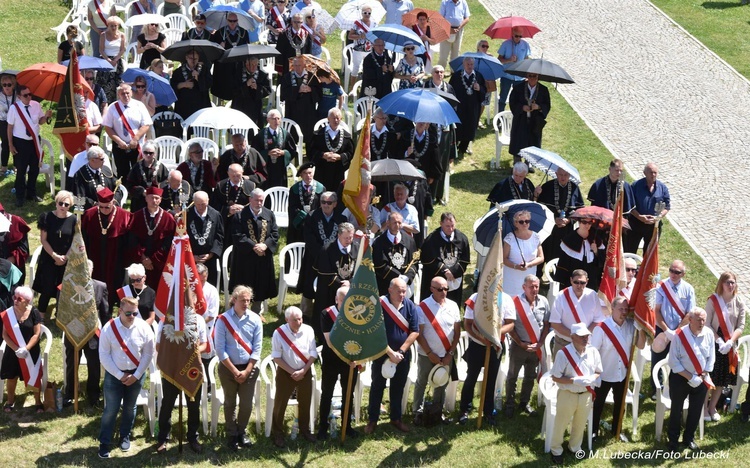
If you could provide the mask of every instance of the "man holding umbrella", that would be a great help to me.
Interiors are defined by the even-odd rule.
[[[475,60],[466,56],[463,60],[463,71],[451,75],[450,83],[459,102],[457,113],[461,123],[457,124],[456,135],[458,146],[458,159],[461,159],[466,152],[470,142],[474,140],[480,113],[486,92],[486,82],[482,74],[474,70]],[[450,4],[453,0],[445,0]],[[441,65],[443,60],[441,51]]]
[[[543,85],[539,83],[539,75],[534,73],[527,73],[525,82],[520,82],[514,85],[509,101],[510,109],[513,114],[513,120],[510,138],[509,153],[514,156],[514,163],[522,159],[517,155],[521,149],[531,146],[535,146],[541,148],[542,130],[546,122],[546,118],[551,108],[551,103],[548,89]]]
[[[506,68],[531,56],[531,50],[529,45],[526,41],[522,40],[523,34],[522,28],[515,26],[512,30],[512,37],[504,41],[498,50],[498,59]],[[504,111],[506,106],[506,101],[512,87],[519,81],[523,81],[522,77],[504,73],[501,77],[500,93],[498,96],[498,112]]]
[[[212,94],[222,99],[232,99],[234,92],[238,86],[239,80],[238,76],[239,70],[236,63],[216,63],[214,66],[214,78],[211,89]],[[238,25],[238,17],[236,13],[230,12],[226,16],[227,25],[217,29],[212,35],[210,40],[220,45],[226,50],[240,45],[249,44],[248,31]]]
[[[212,78],[210,70],[211,66],[200,61],[200,54],[196,49],[186,54],[184,63],[178,69],[173,72],[170,83],[177,96],[177,100],[175,104],[175,112],[184,118],[188,117],[197,111],[211,106],[209,93],[212,83]]]

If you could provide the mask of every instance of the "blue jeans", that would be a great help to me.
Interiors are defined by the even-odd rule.
[[[105,372],[104,382],[103,386],[104,392],[104,409],[102,417],[101,429],[99,438],[100,444],[105,445],[110,444],[118,412],[122,405],[123,411],[120,427],[120,438],[129,436],[133,426],[137,407],[136,402],[145,378],[145,374],[136,382],[129,386],[124,385],[121,381],[108,372]]]

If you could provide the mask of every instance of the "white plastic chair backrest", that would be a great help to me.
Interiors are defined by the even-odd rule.
[[[171,13],[173,14],[166,15],[165,18],[169,25],[169,29],[176,29],[184,32],[185,31],[195,26],[194,25],[191,19],[185,15],[181,13]]]
[[[330,52],[326,47],[322,46],[321,47],[321,58],[325,60],[326,62],[330,64],[331,62],[331,57]]]
[[[131,14],[133,12],[132,5],[138,2],[138,0],[131,0],[125,4],[125,10],[124,8],[125,18],[125,22],[133,16],[136,16]]]
[[[181,40],[184,30],[176,28],[168,28],[161,31],[166,37],[165,41],[165,46],[168,47],[176,42],[178,42]]]
[[[157,146],[158,150],[157,160],[163,163],[167,163],[178,164],[184,152],[184,144],[181,139],[171,136],[162,136],[153,140],[153,143]]]
[[[400,86],[400,79],[393,79],[391,83],[391,91],[394,92],[399,90]]]
[[[197,137],[192,138],[185,142],[184,152],[182,160],[187,160],[187,153],[190,146],[194,143],[198,143],[204,151],[203,156],[203,160],[210,160],[211,157],[216,157],[217,159],[220,155],[218,145],[214,141],[207,138]]]
[[[550,366],[554,358],[553,354],[553,345],[555,334],[554,330],[550,330],[546,336],[544,342],[544,351],[548,357],[548,362]]]
[[[652,370],[653,383],[654,382],[657,392],[661,390],[661,393],[664,397],[669,398],[669,378],[670,368],[667,357],[657,363]],[[663,374],[662,375],[662,381],[659,380],[659,373]]]
[[[128,199],[128,195],[129,193],[127,189],[124,184],[120,184],[117,188],[122,194],[122,198],[120,200],[120,206],[124,207],[126,204]]]
[[[188,128],[192,129],[193,133],[192,136],[195,137],[207,138],[216,141],[213,137],[215,134],[218,138],[218,132],[215,128],[206,126],[192,125]]]
[[[137,53],[137,43],[136,42],[128,44],[124,55],[125,61],[125,68],[129,68],[131,66],[135,66],[135,67],[139,66],[141,58],[141,54]]]
[[[38,259],[40,255],[42,250],[42,246],[40,244],[34,251],[28,265],[29,267],[29,277],[30,281],[29,284],[33,284],[36,273],[37,273],[36,268],[38,264]]]
[[[354,109],[358,120],[362,119],[365,117],[367,110],[367,104],[370,98],[364,97],[356,100],[354,104]],[[377,107],[376,103],[380,100],[376,98],[372,98],[373,106],[373,114]]]
[[[283,271],[287,274],[294,272],[298,273],[301,269],[301,265],[304,252],[305,242],[295,242],[285,246],[281,251],[279,255],[280,271]],[[285,265],[288,257],[289,259],[289,269],[286,271]]]
[[[549,261],[545,264],[543,278],[546,278],[548,281],[553,282],[552,277],[556,271],[556,267],[559,260],[560,259],[556,258]]]
[[[260,45],[261,44],[265,44],[264,45],[268,44],[268,38],[269,32],[266,28],[265,30],[261,31],[258,36]]]
[[[273,187],[266,190],[265,193],[264,204],[266,199],[270,198],[271,202],[271,210],[275,213],[279,212],[283,213],[287,213],[288,209],[289,191],[288,187]]]
[[[231,261],[230,263],[231,254],[233,250],[233,246],[229,246],[222,255],[222,277],[223,289],[225,300],[225,310],[228,310],[230,306],[230,301],[229,280],[231,269]]]
[[[623,258],[626,259],[632,259],[639,265],[643,262],[643,258],[639,255],[634,253],[624,253]]]
[[[323,118],[316,122],[314,126],[314,131],[317,131],[324,127],[328,123],[328,119],[327,118]],[[351,129],[348,124],[342,120],[339,124],[340,128],[344,129],[351,134]]]
[[[39,172],[45,172],[50,174],[54,174],[54,167],[55,154],[53,144],[49,140],[42,138],[41,143],[42,149],[45,155],[49,158],[49,162],[44,169],[47,169],[44,171]]]
[[[750,368],[750,335],[745,335],[740,338],[737,343],[738,344],[739,364],[739,369],[745,369]]]
[[[276,363],[271,355],[267,355],[262,361],[260,367],[260,374],[263,381],[265,385],[271,385],[271,389],[275,391]]]
[[[356,45],[352,43],[347,45],[343,48],[342,55],[342,65],[346,71],[352,72],[354,64],[353,65],[354,56],[353,49]]]
[[[188,8],[187,9],[187,15],[189,18],[193,18],[198,15],[199,7],[199,2],[195,2],[195,3],[190,4]],[[163,11],[163,6],[162,9]]]

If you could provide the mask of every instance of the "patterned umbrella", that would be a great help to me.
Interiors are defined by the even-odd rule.
[[[430,30],[430,37],[438,42],[442,42],[450,37],[450,33],[451,27],[449,22],[437,11],[420,8],[416,8],[402,16],[402,25],[410,28],[418,23],[417,15],[422,12],[426,13],[428,17],[428,26]]]

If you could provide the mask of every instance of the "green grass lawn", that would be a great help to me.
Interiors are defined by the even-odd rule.
[[[486,466],[509,465],[548,466],[549,456],[543,453],[543,441],[540,437],[541,417],[520,415],[510,420],[501,417],[497,429],[475,430],[474,419],[466,426],[453,425],[428,429],[418,429],[405,436],[388,427],[386,417],[375,436],[348,441],[343,448],[333,441],[313,447],[303,442],[291,442],[288,449],[278,450],[261,435],[253,448],[236,456],[223,448],[223,416],[217,439],[205,437],[206,453],[196,457],[187,449],[181,458],[174,447],[164,458],[156,455],[140,409],[135,430],[134,448],[127,455],[113,450],[114,463],[145,465],[237,465],[249,461],[263,466],[298,465],[328,466],[358,464],[364,466]],[[81,414],[75,415],[69,410],[56,414],[34,415],[29,408],[8,415],[0,414],[0,466],[52,466],[93,465],[97,463],[96,452],[100,413],[87,410],[83,402]],[[0,30],[15,32],[0,35],[0,54],[5,68],[21,69],[36,62],[55,60],[57,43],[49,28],[58,24],[67,10],[51,0],[32,3],[16,0],[0,0]],[[495,151],[493,130],[479,130],[473,153],[456,166],[451,181],[450,203],[444,209],[456,214],[459,228],[468,234],[474,221],[487,211],[485,199],[494,184],[509,174],[510,158],[504,148],[502,171],[489,171],[489,163]],[[611,156],[555,89],[551,89],[552,109],[544,138],[545,148],[558,152],[578,166],[583,180],[582,191],[586,192],[595,179],[604,175]],[[702,261],[667,222],[661,244],[662,269],[664,274],[672,258],[683,258],[690,269],[687,280],[695,285],[700,305],[712,291],[716,281]],[[750,453],[736,436],[745,432],[737,416],[707,425],[706,438],[699,444],[706,450],[730,449],[732,462]],[[599,446],[614,450],[633,451],[665,447],[654,442],[654,403],[647,398],[642,401],[638,436],[629,444],[603,440]],[[47,192],[44,206],[26,205],[20,212],[12,209],[11,180],[1,180],[0,199],[8,209],[34,223],[39,213],[52,209],[52,200]],[[478,4],[472,4],[472,19],[464,41],[464,50],[474,50],[474,45],[492,19]],[[60,332],[51,324],[55,337],[51,353],[50,380],[62,381]],[[281,323],[275,315],[275,301],[270,301],[269,324],[265,325],[264,356],[270,352],[270,334]],[[332,36],[328,46],[336,66],[340,66],[339,41]],[[418,6],[437,9],[438,0],[416,2]],[[35,228],[30,239],[32,249],[39,245],[38,232]],[[601,460],[574,462],[583,466],[601,466]],[[342,1],[323,2],[334,13]],[[299,296],[288,295],[286,305],[295,304]],[[490,48],[496,50],[500,43],[494,40]],[[542,179],[537,173],[532,179],[538,184]],[[49,128],[45,128],[45,136],[52,140]],[[438,225],[434,217],[430,222],[432,229]],[[662,465],[659,459],[646,464]],[[627,415],[624,427],[632,425]],[[30,405],[34,402],[29,396],[25,403]],[[34,27],[19,28],[18,23]],[[252,428],[257,414],[253,414]]]

